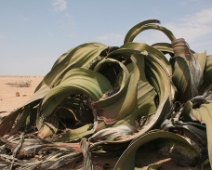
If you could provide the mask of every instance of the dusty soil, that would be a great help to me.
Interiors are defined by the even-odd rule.
[[[15,109],[24,105],[33,94],[34,90],[39,83],[40,83],[43,78],[44,77],[38,76],[0,76],[0,111],[1,115],[0,116],[2,116],[7,113],[14,110]],[[29,84],[29,88],[24,86],[28,86]]]
[[[34,90],[43,78],[44,77],[38,76],[0,76],[0,117],[4,116],[8,114],[15,109],[24,105],[33,94]],[[137,162],[143,162],[142,165],[148,165],[149,163],[158,162],[161,166],[161,170],[195,170],[195,168],[189,167],[180,167],[176,166],[174,162],[169,158],[162,157],[157,154],[152,153],[148,152],[147,154],[145,151],[137,155],[140,155],[136,159]],[[94,169],[97,170],[112,170],[118,158],[100,158],[95,157],[93,160]],[[59,169],[63,170],[61,169],[68,170],[81,170],[82,160],[80,160],[74,165],[66,165],[62,168]],[[29,82],[29,87],[20,87],[22,84],[25,85]]]

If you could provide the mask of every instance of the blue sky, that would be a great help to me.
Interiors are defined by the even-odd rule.
[[[136,24],[147,19],[160,19],[161,25],[171,30],[177,38],[184,38],[195,52],[202,52],[206,50],[208,55],[212,53],[212,0],[180,0],[176,1],[170,0],[116,0],[112,1],[100,0],[48,0],[42,1],[34,0],[0,0],[0,75],[46,75],[58,57],[71,48],[87,42],[99,42],[111,46],[118,46],[122,45],[125,36],[128,30]],[[161,42],[170,42],[161,32],[153,31],[145,31],[138,36],[134,41],[144,42],[150,44]]]

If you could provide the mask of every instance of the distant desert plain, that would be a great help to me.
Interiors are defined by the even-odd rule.
[[[16,109],[24,105],[29,99],[33,94],[35,89],[39,83],[43,80],[43,76],[0,76],[0,116],[7,114],[15,109]]]

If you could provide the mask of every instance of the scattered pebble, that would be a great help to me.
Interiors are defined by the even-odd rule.
[[[20,97],[20,93],[18,92],[16,92],[16,97]]]

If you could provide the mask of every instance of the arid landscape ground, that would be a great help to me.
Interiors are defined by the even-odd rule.
[[[34,90],[43,78],[42,76],[0,76],[0,117],[3,117],[8,114],[15,109],[24,105],[33,94]],[[188,167],[180,167],[176,166],[174,162],[169,158],[165,158],[158,154],[152,153],[150,152],[152,151],[143,150],[145,151],[139,153],[137,158],[136,159],[136,163],[144,165],[146,162],[146,164],[154,162],[158,162],[161,166],[161,170],[193,170],[196,168]],[[93,158],[93,162],[94,168],[96,170],[112,170],[118,158],[106,158],[102,157],[104,158]],[[65,166],[60,170],[64,169],[69,170],[79,170],[81,169],[82,161],[80,161],[74,165],[69,165]]]
[[[41,76],[0,76],[0,108],[1,116],[2,116],[15,109],[24,105],[33,94],[34,90],[39,83],[44,78]]]

